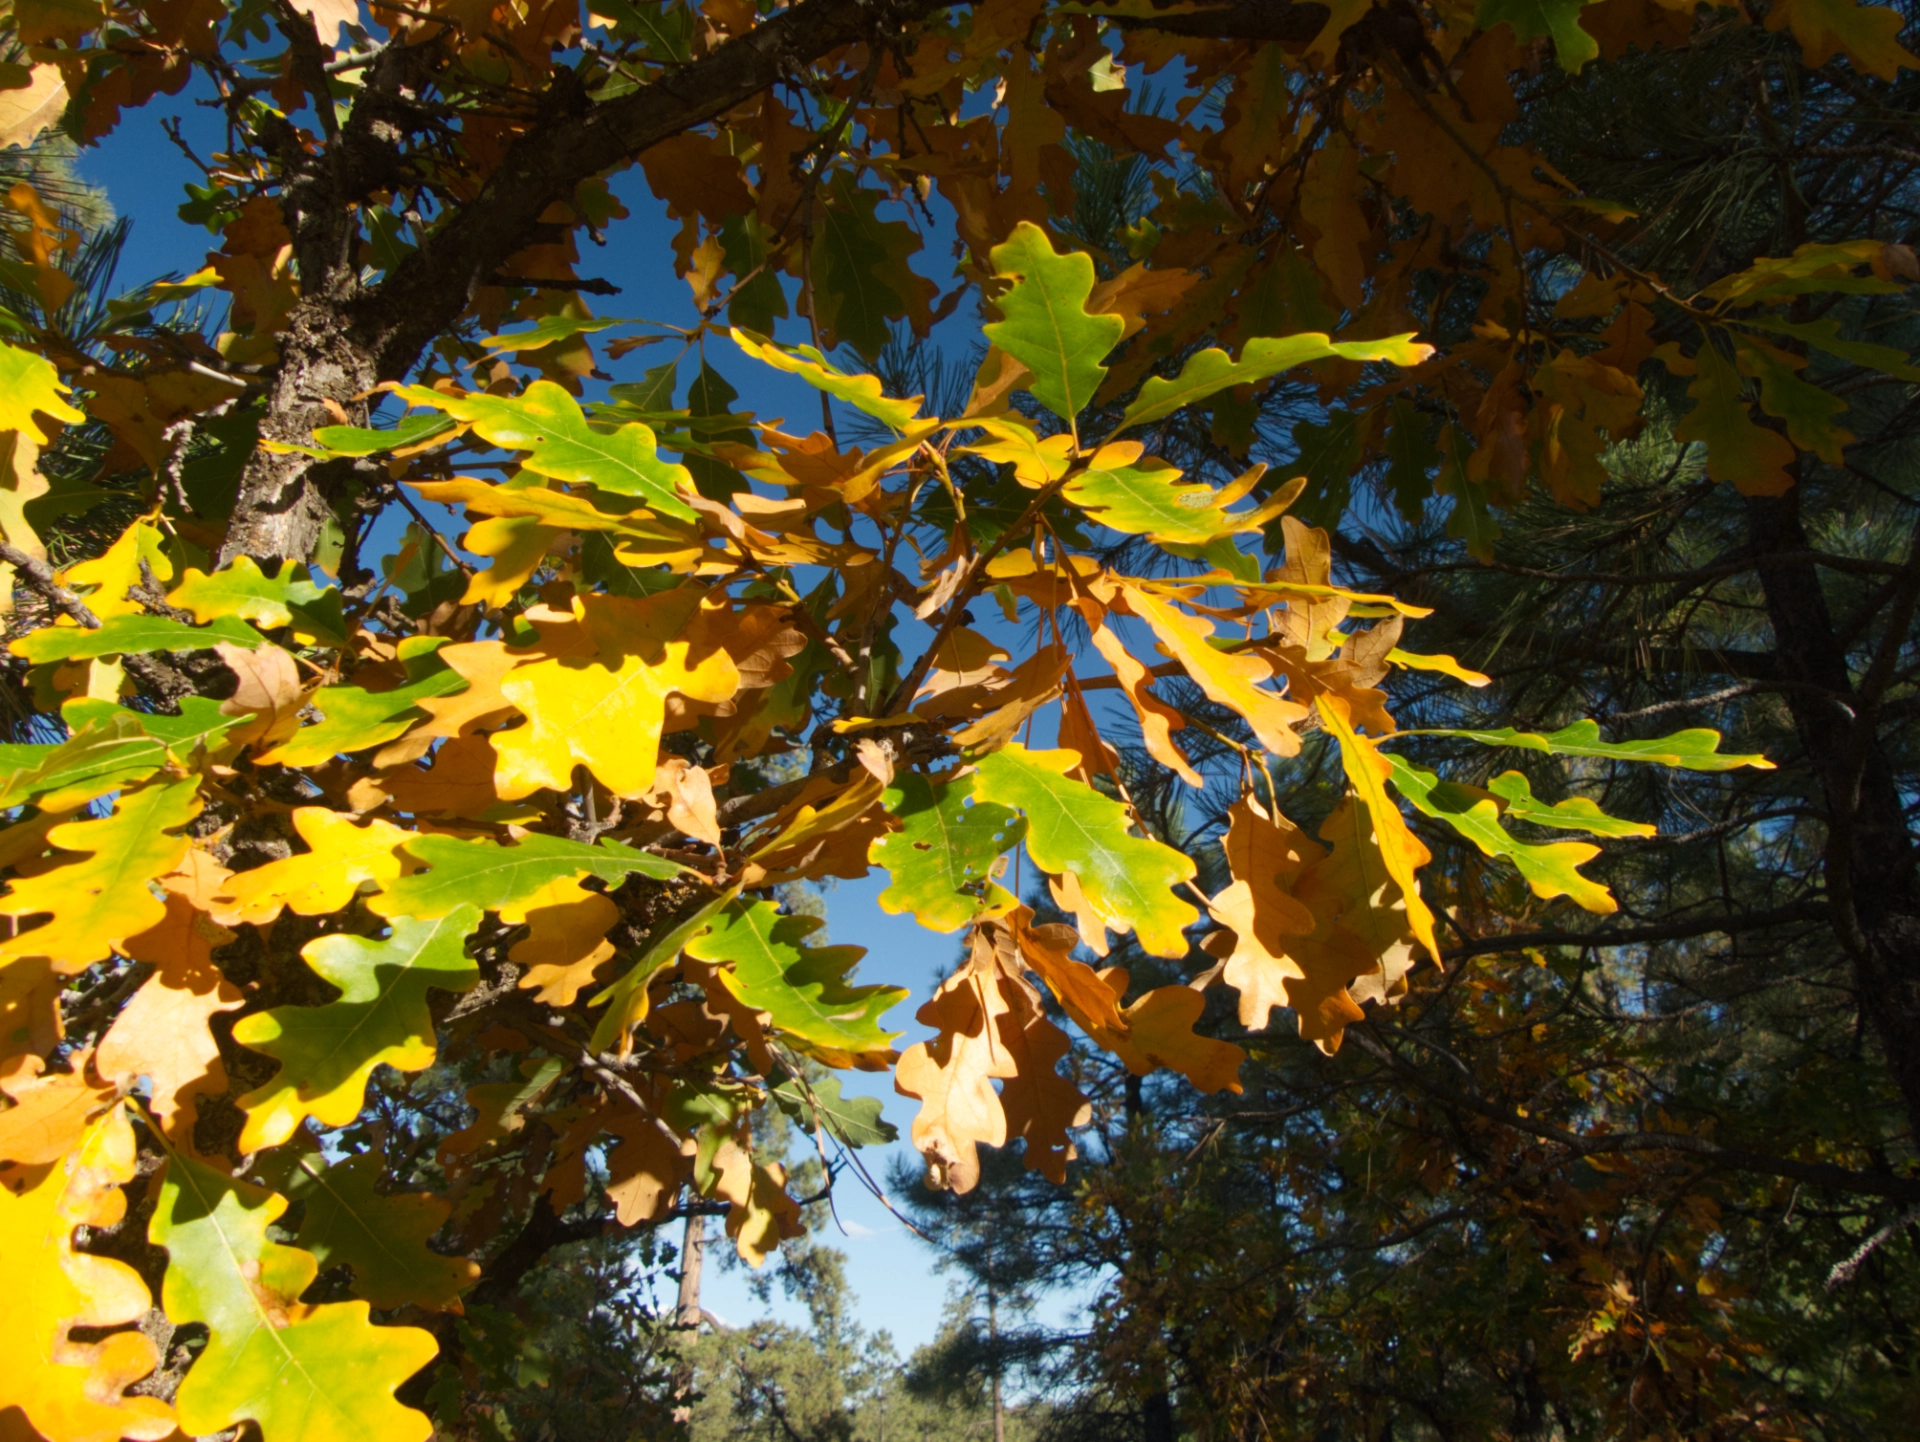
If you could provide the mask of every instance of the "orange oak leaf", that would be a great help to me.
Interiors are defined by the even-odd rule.
[[[377,818],[360,826],[351,816],[321,807],[300,807],[293,812],[293,825],[310,850],[274,861],[252,870],[233,874],[213,901],[212,916],[221,925],[266,925],[286,908],[300,915],[321,915],[343,909],[364,884],[377,885],[401,876],[407,864],[396,848],[414,833]]]
[[[160,968],[136,992],[101,1042],[94,1065],[102,1076],[128,1087],[136,1077],[147,1076],[151,1086],[149,1109],[164,1131],[175,1134],[180,1125],[191,1125],[190,1103],[198,1095],[218,1095],[227,1089],[227,1073],[208,1025],[215,1014],[237,1008],[245,999],[211,962],[212,949],[233,940],[235,934],[213,923],[183,895],[169,893],[166,918],[160,925],[127,941],[129,954]]]

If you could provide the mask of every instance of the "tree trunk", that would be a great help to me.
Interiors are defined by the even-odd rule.
[[[1759,570],[1782,675],[1820,689],[1785,692],[1795,727],[1820,784],[1827,820],[1824,878],[1836,934],[1853,961],[1858,1001],[1877,1036],[1915,1132],[1920,1132],[1920,896],[1913,845],[1894,775],[1875,730],[1879,691],[1911,626],[1920,576],[1909,559],[1908,571],[1886,603],[1888,664],[1856,688],[1814,565],[1805,561],[1777,561]],[[1799,514],[1799,487],[1781,497],[1748,498],[1749,539],[1756,557],[1806,552],[1810,546]]]
[[[364,422],[366,404],[358,399],[382,380],[372,348],[354,336],[339,305],[330,299],[316,299],[298,304],[281,339],[281,360],[270,391],[261,429],[262,438],[285,443],[311,444],[314,429],[340,421],[328,401]],[[279,454],[257,450],[243,474],[219,564],[226,565],[239,555],[305,561],[315,555],[344,479],[341,462],[319,463],[300,453]]]
[[[701,1276],[704,1252],[705,1213],[695,1211],[686,1216],[682,1242],[681,1271],[675,1317],[676,1324],[687,1329],[686,1338],[690,1341],[697,1333],[703,1314],[700,1299]],[[675,1369],[673,1421],[682,1425],[689,1423],[691,1418],[690,1394],[693,1388],[692,1366],[683,1360]]]
[[[1005,1442],[1002,1382],[1002,1374],[997,1321],[997,1294],[990,1285],[988,1291],[990,1349],[992,1358],[991,1385],[991,1406],[994,1442]]]
[[[1173,1442],[1176,1436],[1173,1409],[1170,1394],[1165,1390],[1159,1390],[1148,1395],[1143,1403],[1143,1431],[1145,1442]]]

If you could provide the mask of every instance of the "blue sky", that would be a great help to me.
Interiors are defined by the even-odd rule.
[[[219,147],[222,139],[216,113],[193,104],[194,90],[128,114],[126,124],[80,157],[80,175],[106,190],[117,212],[134,222],[118,282],[124,289],[168,271],[186,275],[200,268],[218,238],[176,216],[186,184],[202,177],[166,137],[159,122],[169,114],[180,117],[186,137],[202,156]],[[903,1356],[932,1338],[940,1323],[949,1281],[934,1271],[932,1254],[850,1175],[835,1190],[837,1217],[845,1233],[829,1223],[826,1239],[845,1253],[859,1321],[869,1331],[887,1330]],[[593,299],[595,312],[691,324],[696,318],[689,289],[673,272],[673,230],[637,168],[616,179],[615,188],[633,214],[612,227],[605,248],[585,247],[579,272],[604,277],[623,288],[619,296]],[[903,1028],[902,1048],[928,1034],[911,1019],[938,971],[954,957],[958,939],[929,933],[908,917],[887,915],[874,901],[887,879],[877,871],[864,880],[839,882],[827,896],[831,939],[867,948],[858,979],[907,987],[912,998],[888,1016],[889,1025]],[[818,396],[799,382],[753,366],[724,343],[709,346],[708,357],[742,393],[739,405],[766,420],[785,415],[799,432],[819,428]],[[777,1296],[769,1308],[751,1297],[744,1268],[707,1268],[702,1299],[710,1311],[734,1326],[768,1314],[801,1324],[805,1313]],[[854,1073],[843,1080],[848,1094],[878,1096],[903,1140],[885,1151],[861,1153],[872,1176],[884,1180],[895,1154],[913,1155],[906,1139],[916,1103],[893,1092],[891,1075]],[[620,379],[632,379],[656,360],[650,347],[621,362],[601,362]],[[919,265],[946,289],[952,276],[932,268],[948,249],[937,237]],[[973,321],[969,306],[942,327],[960,348]],[[1064,1297],[1042,1308],[1043,1318],[1063,1322],[1073,1307]],[[781,340],[805,340],[801,322],[788,320]],[[904,621],[897,636],[910,649],[918,623]],[[448,532],[457,537],[461,525],[449,516]]]

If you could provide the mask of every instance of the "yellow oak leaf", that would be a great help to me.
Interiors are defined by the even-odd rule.
[[[0,1170],[0,1254],[6,1256],[11,1297],[0,1311],[0,1347],[9,1361],[0,1371],[0,1413],[18,1406],[35,1432],[55,1442],[153,1442],[177,1433],[172,1408],[157,1398],[125,1395],[125,1388],[153,1370],[160,1359],[152,1341],[139,1331],[120,1331],[92,1343],[73,1339],[74,1329],[118,1326],[139,1319],[153,1303],[140,1274],[123,1262],[77,1251],[74,1240],[76,1227],[112,1227],[126,1215],[123,1185],[135,1177],[136,1143],[124,1106],[115,1106],[81,1133],[71,1154],[43,1166]]]
[[[457,738],[509,716],[514,706],[501,692],[499,682],[529,657],[526,650],[509,650],[504,641],[490,640],[453,644],[439,648],[435,655],[469,682],[467,689],[452,695],[423,698],[415,704],[432,719],[411,729],[408,737]],[[571,629],[574,618],[565,616],[565,624]],[[386,764],[377,754],[375,765]],[[545,613],[558,618],[559,613]]]
[[[211,908],[215,921],[224,926],[271,923],[285,907],[300,915],[322,915],[343,909],[364,884],[378,886],[401,875],[407,867],[397,848],[415,833],[376,818],[361,826],[351,816],[321,807],[302,807],[293,811],[293,824],[310,850],[231,875]]]
[[[173,834],[199,813],[198,778],[177,782],[154,782],[122,793],[111,817],[62,823],[44,834],[58,853],[22,863],[10,894],[0,901],[0,914],[19,920],[49,914],[48,922],[0,942],[0,966],[25,957],[45,956],[60,973],[73,974],[123,948],[126,940],[162,922],[166,911],[147,884],[177,867],[189,849],[188,838]]]
[[[1154,678],[1146,666],[1129,652],[1120,637],[1105,623],[1104,614],[1091,599],[1075,603],[1087,621],[1094,646],[1110,665],[1122,691],[1136,710],[1143,742],[1151,756],[1198,789],[1205,781],[1171,739],[1171,732],[1185,728],[1185,720],[1177,708],[1158,697],[1150,689]]]
[[[516,801],[544,787],[569,790],[575,764],[584,764],[616,797],[638,798],[652,787],[669,694],[709,702],[728,701],[739,688],[739,672],[731,656],[706,634],[700,594],[688,587],[643,598],[606,595],[575,596],[573,610],[594,650],[591,657],[544,658],[518,668],[501,682],[501,692],[529,718],[526,725],[491,736],[498,760],[497,783],[501,798]]]
[[[159,582],[171,580],[174,570],[164,551],[161,532],[145,520],[133,523],[104,553],[66,568],[60,575],[61,584],[81,594],[89,609],[103,622],[117,616],[145,614],[144,606],[127,595],[130,588],[144,588],[145,582],[141,568],[144,561]]]
[[[1433,931],[1434,915],[1419,893],[1416,871],[1431,860],[1431,853],[1410,830],[1385,785],[1393,770],[1371,743],[1353,731],[1350,708],[1342,698],[1328,694],[1316,699],[1323,721],[1339,741],[1343,766],[1357,798],[1366,806],[1373,828],[1378,852],[1392,881],[1398,886],[1406,908],[1406,920],[1415,937],[1437,963],[1442,955]]]
[[[730,1203],[725,1230],[734,1239],[739,1256],[757,1269],[783,1240],[803,1235],[805,1230],[798,1205],[786,1194],[786,1169],[778,1162],[763,1164],[754,1161],[752,1155],[730,1139],[722,1142],[712,1161],[717,1176],[711,1194]]]
[[[1255,656],[1222,652],[1209,643],[1214,629],[1211,621],[1193,615],[1131,583],[1121,583],[1129,609],[1152,628],[1168,655],[1180,664],[1210,699],[1237,712],[1247,720],[1260,744],[1278,756],[1297,755],[1301,744],[1292,726],[1309,715],[1305,707],[1257,684],[1272,675],[1269,663]]]

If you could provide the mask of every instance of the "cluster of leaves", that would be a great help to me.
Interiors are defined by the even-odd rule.
[[[1465,902],[1434,874],[1426,826],[1523,879],[1519,899],[1613,910],[1587,840],[1647,833],[1582,796],[1543,801],[1520,770],[1453,781],[1399,749],[1417,735],[1533,756],[1712,773],[1767,764],[1698,727],[1650,740],[1606,740],[1597,724],[1397,728],[1398,692],[1487,678],[1399,641],[1426,608],[1334,583],[1330,534],[1363,467],[1412,511],[1436,488],[1474,549],[1533,487],[1576,508],[1599,500],[1601,449],[1640,427],[1643,361],[1691,382],[1679,439],[1703,443],[1708,478],[1774,495],[1800,451],[1839,460],[1838,400],[1802,377],[1808,348],[1907,382],[1908,358],[1790,309],[1796,298],[1885,293],[1920,272],[1908,248],[1876,239],[1810,242],[1687,292],[1608,249],[1618,209],[1584,196],[1507,130],[1542,34],[1569,71],[1603,50],[1685,41],[1694,18],[1643,4],[1233,7],[849,5],[374,6],[317,4],[13,4],[27,136],[60,88],[82,139],[205,73],[232,135],[188,209],[221,239],[205,270],[64,321],[77,236],[32,195],[15,195],[18,288],[37,297],[0,352],[4,559],[19,597],[9,650],[51,739],[6,748],[0,958],[0,1237],[40,1270],[12,1340],[36,1362],[0,1393],[49,1442],[258,1427],[268,1442],[360,1430],[421,1439],[427,1363],[454,1393],[484,1365],[462,1298],[570,1224],[640,1226],[711,1208],[750,1263],[800,1234],[800,1201],[754,1118],[779,1107],[848,1163],[887,1130],[814,1069],[896,1069],[934,1185],[968,1193],[991,1146],[1060,1183],[1095,1102],[1059,1065],[1079,1035],[1135,1079],[1165,1072],[1208,1094],[1239,1092],[1244,1050],[1195,1028],[1216,988],[1258,1034],[1278,1007],[1326,1054],[1374,1007],[1394,1007]],[[784,888],[886,869],[882,904],[965,941],[965,961],[917,1014],[935,1035],[896,1056],[882,1019],[906,994],[852,981],[856,948],[816,945]],[[589,316],[572,237],[620,218],[605,173],[635,160],[672,215],[701,321],[689,329]],[[945,415],[828,353],[877,358],[899,322],[924,335],[972,286],[986,311],[977,382]],[[1182,426],[1244,456],[1261,390],[1301,367],[1340,408],[1302,431],[1298,478],[1252,464],[1218,487],[1166,455]],[[1128,268],[1074,249],[1076,136],[1146,160],[1153,200],[1127,219]],[[706,356],[709,344],[807,385],[872,429],[870,448],[755,422]],[[1914,64],[1879,9],[1793,0],[1764,23],[1877,76]],[[1163,839],[1110,737],[1124,726],[1158,774],[1226,799],[1218,867]],[[470,1070],[461,1123],[398,1163],[380,1147],[385,1075]],[[960,286],[936,307],[905,212],[938,192],[957,220]],[[583,404],[596,335],[619,324],[609,357],[664,343],[700,357],[682,402],[677,359]],[[24,507],[135,507],[97,546],[52,562]],[[1287,818],[1277,780],[1309,740],[1337,769],[1337,801],[1308,827]],[[54,486],[40,452],[87,433],[101,446],[95,477]],[[1179,63],[1194,79],[1167,120],[1126,77]],[[229,303],[213,338],[154,318],[212,291]],[[1045,877],[1047,920],[1000,883],[1010,854]],[[164,1359],[145,1327],[154,1297],[190,1341]],[[787,312],[792,278],[813,345],[768,339]],[[1018,661],[978,614],[992,603],[1030,644]],[[1583,268],[1542,295],[1540,255]],[[465,512],[457,547],[419,503]],[[1692,329],[1659,342],[1654,307]],[[1195,938],[1219,964],[1186,975]]]

